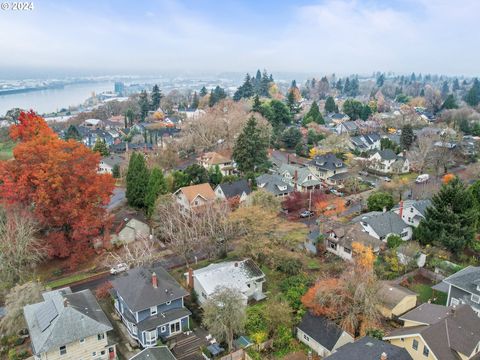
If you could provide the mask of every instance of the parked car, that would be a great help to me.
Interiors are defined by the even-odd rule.
[[[114,275],[128,270],[129,268],[127,264],[123,263],[120,263],[114,266],[110,269],[110,274]]]
[[[427,182],[429,179],[429,174],[422,174],[418,176],[415,181],[418,185],[419,184]]]
[[[306,211],[301,212],[299,216],[301,217],[299,218],[308,218],[314,215],[314,212],[309,210],[304,210]]]
[[[391,182],[391,178],[390,178],[386,176],[382,178],[385,182]]]
[[[334,194],[334,195],[342,197],[344,195],[343,193],[338,191],[335,189],[330,189],[330,193]]]

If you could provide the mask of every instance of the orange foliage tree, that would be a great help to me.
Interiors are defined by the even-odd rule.
[[[368,329],[376,328],[379,323],[379,313],[378,309],[379,301],[377,294],[379,289],[379,285],[373,271],[373,264],[375,257],[371,248],[362,245],[358,243],[353,243],[352,247],[356,256],[354,265],[349,266],[342,274],[339,278],[325,278],[321,279],[311,288],[307,292],[302,298],[302,304],[315,315],[324,316],[337,323],[346,331],[355,336],[361,336],[365,335]]]
[[[442,178],[442,180],[443,184],[447,184],[456,177],[455,176],[455,175],[451,173],[449,173],[445,174]]]
[[[97,174],[99,155],[75,140],[64,141],[58,137],[42,118],[32,111],[20,113],[19,124],[11,126],[10,137],[19,142],[13,150],[14,160],[0,162],[0,197],[5,204],[20,204],[30,208],[42,229],[42,233],[46,238],[50,255],[62,258],[70,257],[72,268],[92,253],[91,240],[102,233],[107,215],[106,208],[114,187],[114,181],[110,174]]]
[[[326,216],[331,216],[338,215],[345,211],[346,209],[345,202],[342,198],[336,197],[334,198],[328,199],[326,198],[316,202],[315,204],[315,208],[319,214],[320,213],[321,213]]]

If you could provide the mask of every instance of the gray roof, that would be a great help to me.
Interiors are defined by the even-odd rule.
[[[445,282],[459,288],[472,294],[480,295],[480,291],[476,288],[479,284],[480,276],[480,267],[469,266],[443,280]]]
[[[376,133],[369,133],[371,134],[367,134],[356,136],[351,137],[350,140],[354,145],[360,148],[366,148],[372,145],[376,142],[380,140],[380,135]]]
[[[140,267],[132,269],[124,273],[118,275],[112,282],[113,288],[122,298],[132,312],[136,312],[177,299],[181,298],[189,294],[187,291],[179,285],[177,281],[162,267]],[[158,280],[158,284],[157,288],[153,287],[152,282],[152,273],[155,272]]]
[[[330,118],[334,119],[338,119],[349,118],[349,116],[345,114],[341,113],[335,113],[331,115],[330,114]]]
[[[446,316],[429,325],[424,325],[409,327],[405,327],[394,331],[384,338],[387,339],[394,337],[405,337],[411,335],[420,334],[425,341],[432,352],[443,360],[455,360],[459,358],[458,353],[470,356],[473,352],[480,340],[480,319],[469,305],[462,305],[455,308],[454,307],[444,308],[449,311]],[[428,311],[432,308],[427,307],[422,311]],[[433,316],[429,319],[434,321]],[[405,315],[412,313],[410,312]]]
[[[398,157],[393,150],[389,149],[384,149],[386,150],[381,150],[377,151],[380,156],[383,160],[393,160],[398,158]]]
[[[167,346],[161,346],[157,347],[154,347],[145,349],[139,353],[130,358],[129,360],[176,360],[175,356],[170,351]]]
[[[299,329],[324,347],[330,351],[332,351],[339,338],[342,336],[343,330],[337,325],[323,316],[316,316],[307,311],[303,317],[301,323],[296,327]]]
[[[433,324],[443,319],[449,315],[451,308],[449,307],[433,304],[425,303],[412,310],[400,317],[401,320],[407,320],[416,322],[424,324]]]
[[[405,228],[408,227],[398,214],[390,211],[382,212],[382,213],[370,216],[366,214],[360,217],[360,221],[368,224],[375,232],[379,237],[384,237],[390,234],[395,234],[400,235]]]
[[[294,178],[296,173],[298,185],[303,186],[315,186],[321,184],[320,180],[306,167],[296,165],[286,164],[282,164],[278,172],[282,177],[285,173],[289,174],[294,183]],[[312,176],[312,179],[308,180],[308,176]]]
[[[390,344],[390,343],[366,336],[352,343],[345,344],[336,350],[336,352],[331,355],[326,357],[326,359],[333,360],[352,360],[356,359],[367,360],[380,360],[382,353],[387,353],[388,359],[397,360],[412,360],[412,359],[407,350]]]
[[[404,200],[403,203],[403,208],[414,207],[421,215],[425,216],[425,212],[428,207],[431,206],[431,200],[429,199],[425,199],[423,200]],[[393,210],[399,209],[400,208],[400,204],[398,204],[394,206]]]
[[[125,158],[116,154],[112,154],[112,155],[106,157],[102,157],[101,161],[102,161],[106,164],[112,167],[112,169],[115,165],[119,165],[122,164],[125,160]]]
[[[70,287],[45,293],[43,295],[44,301],[36,304],[28,305],[24,307],[24,314],[29,330],[32,343],[33,352],[38,355],[53,349],[97,334],[104,333],[113,329],[111,324],[104,313],[90,290],[85,290],[75,293],[71,293]]]
[[[380,287],[378,295],[381,300],[382,304],[388,309],[393,310],[405,297],[414,295],[415,297],[418,294],[404,287],[394,283],[386,281],[380,281]]]
[[[174,320],[180,319],[185,317],[191,315],[191,313],[188,309],[181,307],[183,308],[177,308],[164,312],[156,314],[158,315],[148,317],[144,320],[138,323],[137,327],[140,332],[153,330],[160,326],[168,323]]]
[[[317,167],[318,169],[323,170],[337,171],[340,169],[344,169],[345,165],[343,161],[342,160],[337,158],[335,154],[331,153],[327,153],[323,155],[318,155],[314,157],[314,159],[309,162],[309,164]]]
[[[358,130],[358,127],[355,121],[348,121],[341,124],[342,125],[346,128],[347,131],[354,131]]]
[[[222,183],[218,185],[220,187],[227,198],[231,198],[237,196],[241,196],[244,191],[246,195],[251,194],[251,190],[247,180],[245,179],[241,179],[233,182],[230,182]]]
[[[263,174],[255,178],[258,186],[275,195],[278,195],[286,193],[290,193],[294,191],[293,187],[285,183],[279,175],[275,174]]]

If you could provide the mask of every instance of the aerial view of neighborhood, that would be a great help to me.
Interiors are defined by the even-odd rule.
[[[479,1],[473,0],[120,0],[40,0],[21,2],[0,0],[0,360],[480,360],[480,70]]]

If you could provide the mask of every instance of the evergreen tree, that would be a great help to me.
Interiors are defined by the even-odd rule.
[[[442,85],[441,91],[441,95],[442,99],[446,99],[447,95],[448,97],[449,90],[449,86],[448,81],[444,81]]]
[[[184,170],[184,173],[187,177],[189,184],[194,185],[205,183],[209,182],[209,175],[207,170],[202,166],[198,164],[193,164],[189,166]]]
[[[204,85],[201,89],[199,95],[200,93],[200,97],[203,97],[207,95],[208,93],[208,92],[205,86]]]
[[[142,122],[145,121],[146,118],[148,114],[148,112],[150,108],[147,92],[145,90],[141,92],[139,97],[140,117]]]
[[[210,92],[209,101],[209,107],[213,107],[214,106],[216,102],[215,97],[213,90],[213,88]]]
[[[120,173],[120,168],[119,164],[115,164],[112,169],[112,176],[116,179],[120,178],[121,174]]]
[[[425,92],[424,88],[422,88],[419,95],[421,97],[425,97]]]
[[[384,84],[385,79],[385,75],[383,73],[381,74],[377,77],[376,83],[377,87],[381,88]]]
[[[259,95],[265,97],[270,97],[270,95],[269,90],[271,81],[266,70],[264,70],[260,84],[259,91]]]
[[[314,101],[311,106],[309,110],[302,121],[303,126],[305,126],[309,123],[314,122],[318,124],[323,124],[325,123],[316,101]]]
[[[413,72],[410,77],[410,82],[415,82],[416,80],[416,76],[414,72]]]
[[[146,165],[145,161],[144,154],[133,152],[130,159],[126,177],[126,197],[129,205],[136,208],[145,208],[145,201],[146,191],[149,179],[149,171]]]
[[[108,148],[104,140],[99,137],[98,136],[94,145],[93,150],[94,152],[98,152],[103,157],[109,156],[110,153]]]
[[[291,113],[294,114],[298,112],[299,111],[297,102],[296,101],[295,97],[294,88],[293,88],[289,90],[287,96],[287,105],[290,110]]]
[[[155,84],[153,87],[151,95],[151,110],[155,111],[156,110],[160,107],[160,103],[163,96],[158,86],[158,85]]]
[[[459,81],[456,77],[453,82],[452,89],[453,92],[460,90],[460,86]]]
[[[474,240],[477,220],[474,196],[464,185],[460,179],[455,178],[443,185],[439,192],[432,199],[432,205],[426,209],[425,215],[425,219],[421,221],[415,232],[415,234],[421,244],[425,245],[434,242],[438,243],[454,253],[460,252],[472,244]]]
[[[217,103],[227,97],[227,95],[224,89],[217,85],[210,93],[209,106],[212,107]]]
[[[348,99],[344,102],[343,107],[343,112],[348,115],[351,119],[352,120],[356,120],[361,117],[362,113],[363,110],[364,112],[364,106],[361,102],[354,99]]]
[[[333,97],[332,96],[328,96],[326,99],[325,106],[325,113],[334,113],[338,112],[338,108]]]
[[[65,134],[65,140],[73,139],[74,140],[80,141],[82,138],[76,126],[72,125],[70,125],[67,130]]]
[[[414,140],[414,135],[412,127],[410,124],[407,124],[403,126],[401,133],[400,142],[403,149],[409,149],[412,144],[413,144]]]
[[[289,108],[283,102],[273,99],[275,100],[271,100],[269,105],[271,109],[271,113],[270,118],[267,118],[275,129],[290,124],[292,120],[292,116]]]
[[[348,77],[345,82],[343,90],[343,94],[348,95],[346,96],[350,96],[351,91],[351,87],[350,80]]]
[[[189,107],[193,110],[196,110],[198,108],[199,104],[199,98],[197,92],[195,91],[193,96],[191,106]]]
[[[253,112],[257,112],[261,113],[261,108],[262,104],[258,95],[257,93],[254,98],[254,99],[251,111]]]
[[[295,149],[302,141],[302,134],[298,128],[294,127],[289,127],[289,128],[283,131],[281,135],[281,141],[286,148],[291,149]]]
[[[165,179],[162,170],[156,167],[151,170],[148,180],[147,187],[144,201],[146,210],[147,217],[150,218],[152,215],[155,208],[155,204],[157,199],[160,194],[166,194],[167,192],[166,180]]]
[[[233,97],[233,100],[238,101],[243,98],[249,98],[253,96],[254,94],[254,88],[250,75],[247,73],[243,84],[238,88]]]
[[[135,113],[133,109],[132,108],[128,108],[125,112],[125,114],[124,115],[129,125],[124,127],[127,128],[128,126],[132,126],[134,121],[135,115]]]
[[[354,97],[358,96],[359,92],[359,81],[357,77],[356,77],[351,81],[350,88],[351,86],[350,96]]]
[[[335,88],[341,92],[342,92],[344,87],[341,77],[339,80],[338,78],[337,84],[336,82]]]
[[[473,107],[478,105],[480,101],[480,83],[479,81],[476,77],[473,82],[472,86],[465,97],[465,102],[466,100],[467,104]]]
[[[252,173],[266,167],[268,163],[267,151],[268,147],[268,140],[263,136],[257,124],[255,117],[251,116],[241,133],[237,139],[233,151],[233,157],[237,165],[239,171],[244,174]]]
[[[446,98],[442,106],[442,109],[453,109],[458,108],[455,98],[453,94],[449,94]]]
[[[368,104],[364,104],[361,111],[360,116],[361,119],[365,121],[368,120],[368,119],[372,113],[372,111],[369,105]]]
[[[209,182],[215,186],[221,183],[223,178],[223,175],[220,169],[219,165],[215,165],[215,167],[211,167],[208,172],[209,174]]]

